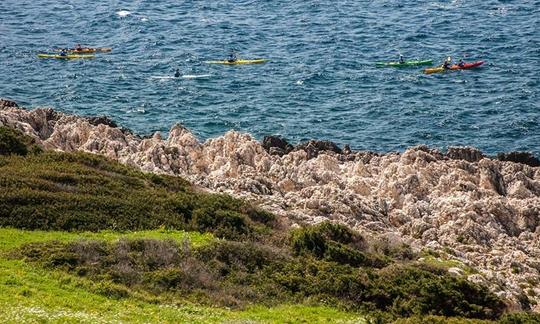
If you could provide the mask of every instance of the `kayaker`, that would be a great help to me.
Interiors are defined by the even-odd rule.
[[[65,49],[62,49],[59,54],[59,56],[67,56],[67,53]]]
[[[174,76],[175,77],[177,78],[180,77],[180,70],[178,69],[176,69]]]
[[[460,67],[464,67],[465,65],[465,61],[464,63],[463,59],[460,59],[458,63],[459,68]]]
[[[445,69],[445,70],[450,68],[451,61],[451,57],[448,57],[444,62],[442,65],[442,68]]]
[[[227,61],[231,63],[234,62],[236,62],[238,59],[237,54],[233,51],[232,50],[229,56]]]
[[[81,45],[82,44],[77,43],[79,44],[76,44],[75,49],[75,51],[82,51],[83,49]]]
[[[400,54],[399,58],[399,62],[400,64],[404,64],[405,62],[403,55]]]

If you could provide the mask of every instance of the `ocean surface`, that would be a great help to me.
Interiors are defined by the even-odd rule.
[[[473,145],[491,154],[503,151],[525,150],[540,154],[540,1],[515,0],[427,1],[352,1],[347,0],[269,1],[172,1],[1,0],[0,8],[0,97],[10,98],[27,107],[49,106],[65,112],[83,115],[108,115],[120,124],[142,135],[161,130],[165,134],[177,122],[191,129],[201,140],[221,135],[231,129],[248,132],[258,139],[270,134],[280,134],[295,143],[309,139],[322,139],[350,145],[354,149],[382,151],[402,150],[412,145],[425,144],[443,149],[450,145]],[[396,60],[400,53],[406,58],[433,59],[436,65],[448,56],[468,61],[485,60],[479,69],[424,75],[421,68],[376,68],[374,62]],[[94,60],[70,60],[38,59],[35,54],[58,47],[73,47],[76,43],[98,47],[113,47],[113,52],[98,54]],[[233,48],[243,58],[268,58],[270,62],[258,65],[229,66],[205,64],[206,60],[224,59]],[[160,78],[173,75],[177,67],[185,75],[210,75],[198,78]]]

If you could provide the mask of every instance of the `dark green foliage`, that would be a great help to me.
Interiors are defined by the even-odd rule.
[[[355,232],[343,225],[327,222],[318,225],[294,231],[291,236],[291,243],[293,251],[295,255],[310,255],[316,258],[330,261],[334,261],[341,264],[347,264],[355,266],[366,265],[379,267],[383,267],[386,263],[385,259],[365,252],[367,244],[361,235]]]
[[[540,313],[518,312],[516,313],[511,313],[503,315],[499,321],[499,323],[504,324],[527,324],[540,323]]]
[[[193,211],[191,223],[192,228],[202,232],[209,228],[213,229],[213,233],[218,237],[225,237],[233,239],[237,239],[250,233],[250,229],[246,217],[238,212],[231,211],[217,210],[209,208],[198,208]]]
[[[430,315],[426,316],[414,316],[407,318],[401,318],[394,321],[382,321],[378,323],[386,323],[390,322],[393,324],[493,324],[493,321],[483,320],[467,319],[459,317],[455,317],[451,318],[441,316]],[[380,317],[384,318],[383,315]]]
[[[190,230],[209,231],[220,237],[231,239],[241,239],[251,237],[269,224],[273,218],[270,214],[258,211],[241,201],[226,195],[216,195],[197,192],[183,179],[176,177],[143,173],[96,155],[80,153],[71,154],[47,152],[36,156],[21,157],[13,156],[0,158],[0,226],[8,226],[24,229],[80,231],[117,230],[133,230],[154,229],[160,227]]]
[[[254,242],[221,241],[193,250],[186,246],[181,246],[172,241],[146,240],[124,240],[114,243],[87,241],[67,243],[50,242],[23,246],[18,253],[27,260],[40,263],[44,266],[69,271],[78,275],[90,277],[97,282],[108,282],[112,285],[104,285],[99,293],[116,298],[122,298],[139,290],[159,294],[166,292],[179,294],[185,297],[228,306],[239,306],[255,302],[268,304],[309,301],[328,302],[347,309],[367,311],[382,311],[390,318],[424,315],[459,316],[490,319],[499,317],[504,307],[498,298],[485,289],[462,279],[451,277],[444,270],[411,264],[407,265],[393,265],[380,269],[369,267],[360,267],[318,259],[310,255],[290,256],[286,250]],[[339,235],[332,238],[344,241]]]
[[[486,292],[485,288],[477,286],[462,278],[449,277],[445,269],[422,266],[410,266],[392,265],[379,272],[380,277],[371,299],[375,301],[377,308],[383,309],[399,316],[404,317],[421,314],[429,314],[445,316],[461,316],[473,318],[482,318],[491,319],[498,318],[504,309],[504,304],[494,295]]]
[[[27,136],[16,130],[5,127],[0,127],[0,155],[8,155],[12,154],[21,155],[27,155],[29,152],[36,153],[40,152],[41,150],[35,143],[33,139]]]
[[[197,258],[204,262],[213,264],[222,272],[230,272],[239,270],[251,273],[264,268],[266,265],[279,263],[287,257],[280,251],[261,244],[236,242],[227,241],[223,241],[218,243],[201,248],[196,251]]]

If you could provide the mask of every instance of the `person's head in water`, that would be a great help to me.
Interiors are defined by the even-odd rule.
[[[174,75],[176,77],[180,77],[180,70],[177,68]]]

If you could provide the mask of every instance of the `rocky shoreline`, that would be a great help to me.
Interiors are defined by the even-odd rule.
[[[180,125],[175,125],[165,140],[158,132],[146,139],[118,126],[108,118],[98,117],[87,118],[61,113],[49,108],[39,108],[31,111],[20,108],[12,101],[0,100],[0,125],[17,129],[32,137],[46,149],[64,151],[84,151],[102,155],[145,171],[178,175],[212,192],[226,192],[238,197],[244,197],[284,217],[291,225],[318,222],[328,219],[344,223],[358,230],[383,237],[392,242],[406,242],[418,250],[429,250],[446,255],[466,266],[478,269],[480,273],[464,273],[461,267],[450,268],[456,273],[467,275],[469,280],[486,284],[495,292],[507,300],[511,308],[540,310],[540,161],[529,153],[515,152],[489,157],[477,149],[469,147],[450,147],[446,153],[423,146],[412,147],[401,153],[352,152],[348,147],[340,148],[332,142],[312,141],[294,146],[277,137],[266,137],[261,144],[248,134],[230,131],[222,136],[201,142],[188,130]]]

